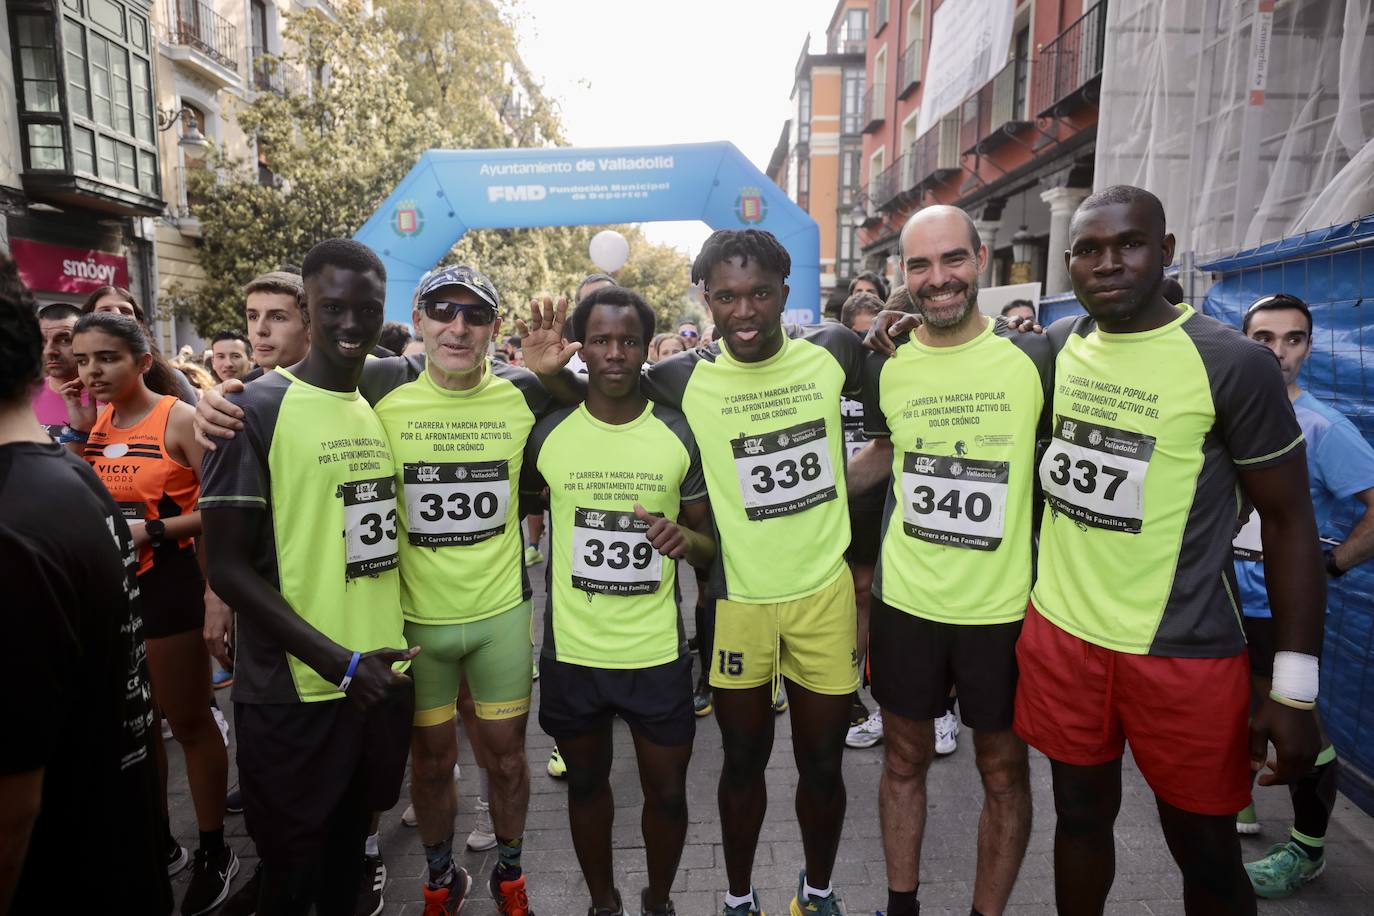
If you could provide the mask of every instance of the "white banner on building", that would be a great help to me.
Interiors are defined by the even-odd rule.
[[[933,18],[930,50],[924,81],[924,91],[917,124],[917,135],[923,134],[943,116],[957,107],[963,100],[990,80],[1006,65],[1014,20],[1014,3],[1010,0],[946,0],[936,11]]]

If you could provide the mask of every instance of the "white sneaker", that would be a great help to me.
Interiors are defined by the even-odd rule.
[[[411,827],[415,827],[418,823],[413,803],[410,803],[401,815],[401,821],[404,826]],[[453,779],[456,791],[461,772],[459,764],[455,763],[453,770]]]
[[[881,709],[875,711],[864,722],[849,729],[844,743],[851,748],[869,748],[880,742],[883,737],[883,723]]]
[[[959,721],[954,711],[950,711],[934,720],[935,744],[934,749],[936,754],[942,756],[954,753],[957,748],[957,738],[959,730]]]
[[[228,748],[228,742],[229,726],[221,710],[217,707],[211,707],[213,716],[220,731],[225,747]]]
[[[478,797],[475,808],[473,828],[466,840],[467,849],[474,852],[490,850],[497,845],[490,809],[488,802]]]

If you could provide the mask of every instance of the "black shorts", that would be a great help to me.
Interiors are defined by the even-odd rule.
[[[851,533],[850,544],[845,555],[846,560],[853,564],[873,566],[878,562],[881,543],[883,510],[881,502],[875,506],[858,503],[851,503],[849,512]]]
[[[875,595],[871,605],[869,656],[873,697],[884,710],[917,721],[938,718],[945,712],[951,687],[956,688],[961,721],[974,730],[1003,731],[1012,728],[1018,669],[1015,651],[1022,623],[954,625],[921,618],[885,604]]]
[[[1259,617],[1243,616],[1243,628],[1248,647],[1249,666],[1252,675],[1267,678],[1272,678],[1274,656],[1276,651],[1274,625],[1272,617]]]
[[[201,631],[204,624],[204,592],[206,583],[192,550],[159,552],[155,557],[153,566],[146,572],[138,576],[144,635],[146,639],[164,638],[190,631]]]
[[[409,749],[414,702],[413,685],[397,685],[385,699],[363,715],[347,699],[306,703],[258,704],[235,703],[237,764],[247,828],[264,862],[283,869],[298,866],[322,854],[332,828],[360,826],[365,836],[371,812],[388,810],[397,803]]]
[[[634,733],[657,745],[670,747],[692,744],[695,732],[695,718],[692,702],[693,687],[691,657],[686,655],[674,661],[650,668],[630,669],[603,669],[570,664],[545,657],[540,658],[540,692],[539,722],[542,729],[555,740],[575,738],[603,729],[616,714],[623,718]]]

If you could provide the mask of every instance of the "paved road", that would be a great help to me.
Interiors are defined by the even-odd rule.
[[[981,792],[973,761],[971,736],[963,733],[956,753],[935,763],[930,774],[930,805],[920,893],[924,914],[964,916],[970,909]],[[532,714],[528,743],[533,776],[524,860],[534,907],[541,916],[582,916],[589,903],[567,830],[564,784],[547,776],[543,769],[552,745]],[[1122,808],[1117,827],[1117,875],[1106,913],[1154,916],[1183,913],[1179,881],[1162,839],[1151,794],[1128,758]],[[689,778],[690,827],[673,898],[681,916],[717,914],[726,884],[714,792],[722,761],[718,731],[712,718],[700,719]],[[1286,902],[1260,902],[1260,916],[1291,913],[1354,916],[1374,912],[1374,821],[1341,795],[1328,838],[1328,869],[1317,882]],[[833,880],[852,916],[873,912],[886,904],[886,885],[877,809],[877,790],[882,758],[882,746],[847,752],[844,766],[850,805]],[[768,913],[784,915],[796,887],[803,855],[790,799],[796,783],[788,716],[777,718],[777,734],[769,771],[770,808],[762,832],[754,879]],[[617,883],[628,906],[637,905],[639,889],[646,884],[639,816],[642,801],[628,729],[617,721],[613,785],[617,807],[615,833]],[[1052,801],[1047,760],[1031,752],[1035,818],[1029,849],[1007,912],[1019,916],[1053,915]],[[425,863],[416,832],[401,825],[399,817],[408,800],[404,791],[400,803],[383,817],[381,846],[390,872],[384,916],[419,916]],[[1242,842],[1249,859],[1285,838],[1290,807],[1285,789],[1260,790],[1256,800],[1265,831]],[[172,775],[169,790],[173,829],[184,844],[194,844],[195,824],[180,753],[169,747]],[[495,853],[459,853],[459,861],[474,875],[475,894],[464,916],[489,916],[497,910],[480,890],[495,863]],[[243,862],[239,882],[250,874],[256,857],[240,816],[229,816],[225,829]],[[459,848],[471,825],[472,794],[461,796],[456,830]],[[475,769],[465,746],[459,754],[465,773],[459,790],[475,793]],[[185,891],[187,872],[174,880],[178,898]],[[689,632],[692,628],[690,594],[684,604]],[[542,566],[532,578],[542,584]]]

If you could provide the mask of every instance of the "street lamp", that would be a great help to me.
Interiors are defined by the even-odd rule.
[[[159,131],[165,131],[170,129],[180,121],[183,114],[187,116],[187,128],[182,132],[177,144],[183,148],[203,152],[209,149],[212,145],[200,130],[197,116],[194,110],[185,105],[177,110],[166,110],[158,109],[156,112]]]
[[[849,215],[851,224],[856,227],[861,227],[866,223],[868,216],[867,210],[863,203],[863,194],[861,192],[855,196],[854,203]]]
[[[1026,225],[1022,224],[1011,239],[1013,258],[1009,279],[1012,284],[1032,282],[1031,272],[1033,259],[1037,248],[1035,238],[1028,230]]]

